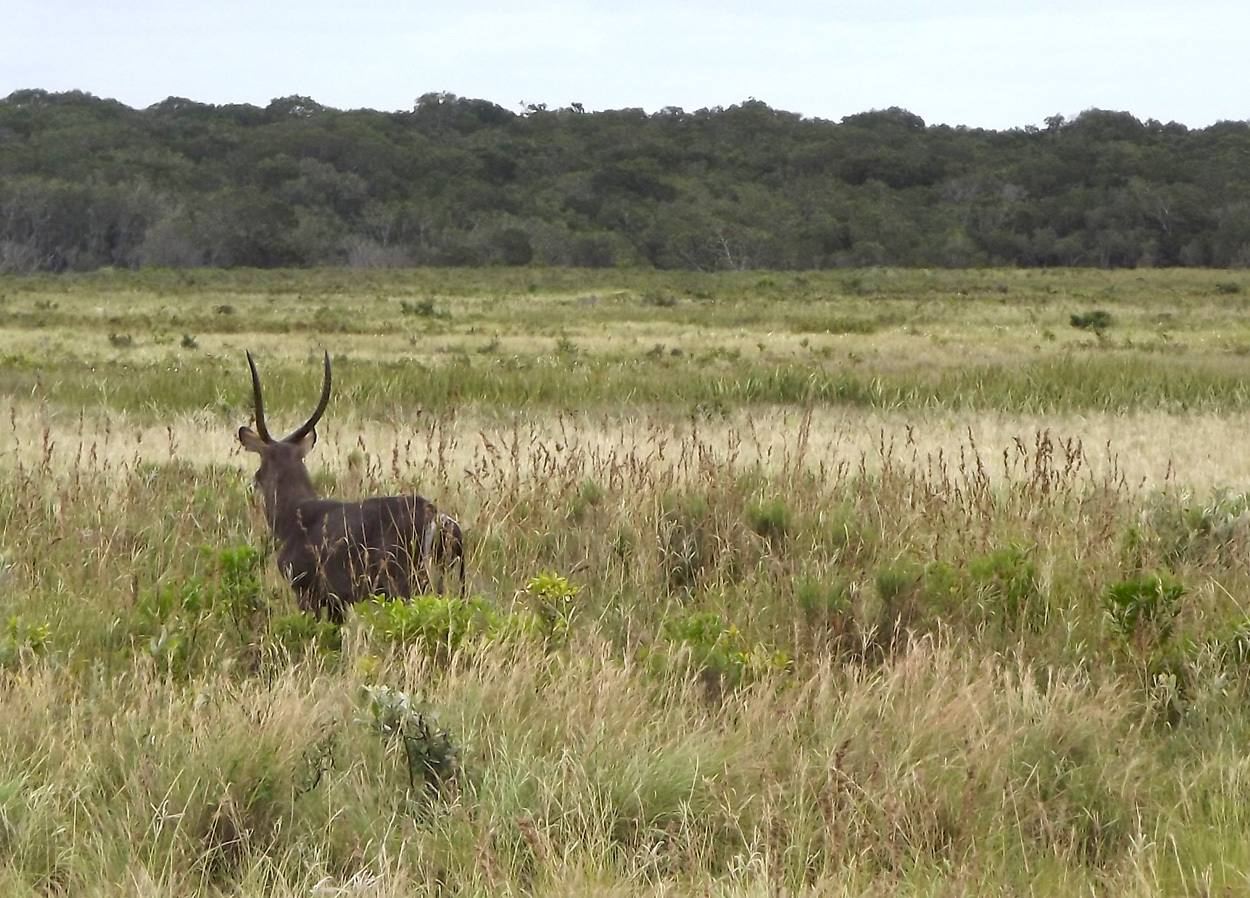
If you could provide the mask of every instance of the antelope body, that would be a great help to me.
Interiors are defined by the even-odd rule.
[[[272,439],[266,427],[259,375],[250,351],[247,355],[253,385],[256,429],[240,427],[237,438],[245,449],[260,454],[261,462],[254,481],[262,494],[267,521],[280,547],[277,558],[279,569],[292,586],[301,609],[340,622],[348,605],[382,594],[402,599],[431,588],[431,569],[438,569],[441,590],[444,570],[459,561],[461,594],[465,591],[463,534],[457,522],[420,495],[374,497],[351,503],[317,496],[304,460],[316,441],[315,428],[328,404],[331,391],[330,358],[326,352],[322,394],[316,410],[303,425],[281,440]]]

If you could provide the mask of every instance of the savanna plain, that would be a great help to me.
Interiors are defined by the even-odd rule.
[[[42,895],[1197,895],[1250,894],[1250,275],[1240,271],[866,271],[719,274],[501,269],[470,271],[120,272],[0,279],[0,893]],[[360,604],[340,627],[299,612],[278,570],[236,431],[253,414],[245,349],[257,357],[271,430],[294,429],[317,403],[323,350],[333,359],[334,393],[308,464],[322,493],[346,499],[417,490],[459,518],[468,538],[467,590],[450,577],[442,594]]]

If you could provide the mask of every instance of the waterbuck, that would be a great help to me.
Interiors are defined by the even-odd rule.
[[[277,558],[279,569],[294,589],[300,609],[340,622],[348,605],[382,594],[402,599],[431,588],[431,570],[438,570],[441,590],[443,571],[459,562],[461,595],[465,591],[463,534],[458,524],[421,495],[374,497],[353,503],[318,497],[304,460],[316,441],[315,428],[326,409],[331,395],[331,370],[329,354],[325,353],[323,386],[320,401],[310,418],[288,436],[274,441],[266,427],[260,379],[252,354],[247,353],[254,394],[255,430],[244,425],[237,433],[243,448],[261,456],[254,482],[261,493],[269,526],[280,547]]]

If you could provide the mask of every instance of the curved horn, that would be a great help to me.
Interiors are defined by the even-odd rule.
[[[314,428],[327,408],[331,393],[331,370],[329,353],[326,350],[324,358],[324,376],[322,392],[317,408],[306,422],[294,432],[284,438],[284,442],[296,442],[307,436]]]
[[[246,354],[251,373],[254,397],[255,422],[257,433],[265,443],[273,442],[266,427],[263,405],[261,385],[257,369],[249,350]]]

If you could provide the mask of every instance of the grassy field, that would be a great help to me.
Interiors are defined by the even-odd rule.
[[[0,280],[0,803],[0,894],[95,895],[1203,895],[1250,892],[1250,318],[1250,276],[1240,271],[873,271],[800,274],[504,271],[147,272]],[[324,492],[346,498],[418,490],[460,517],[470,541],[468,596],[366,604],[338,628],[296,612],[249,488],[254,465],[233,436],[251,415],[245,349],[258,357],[272,430],[294,428],[316,404],[322,350],[332,353],[336,388],[309,465]]]

